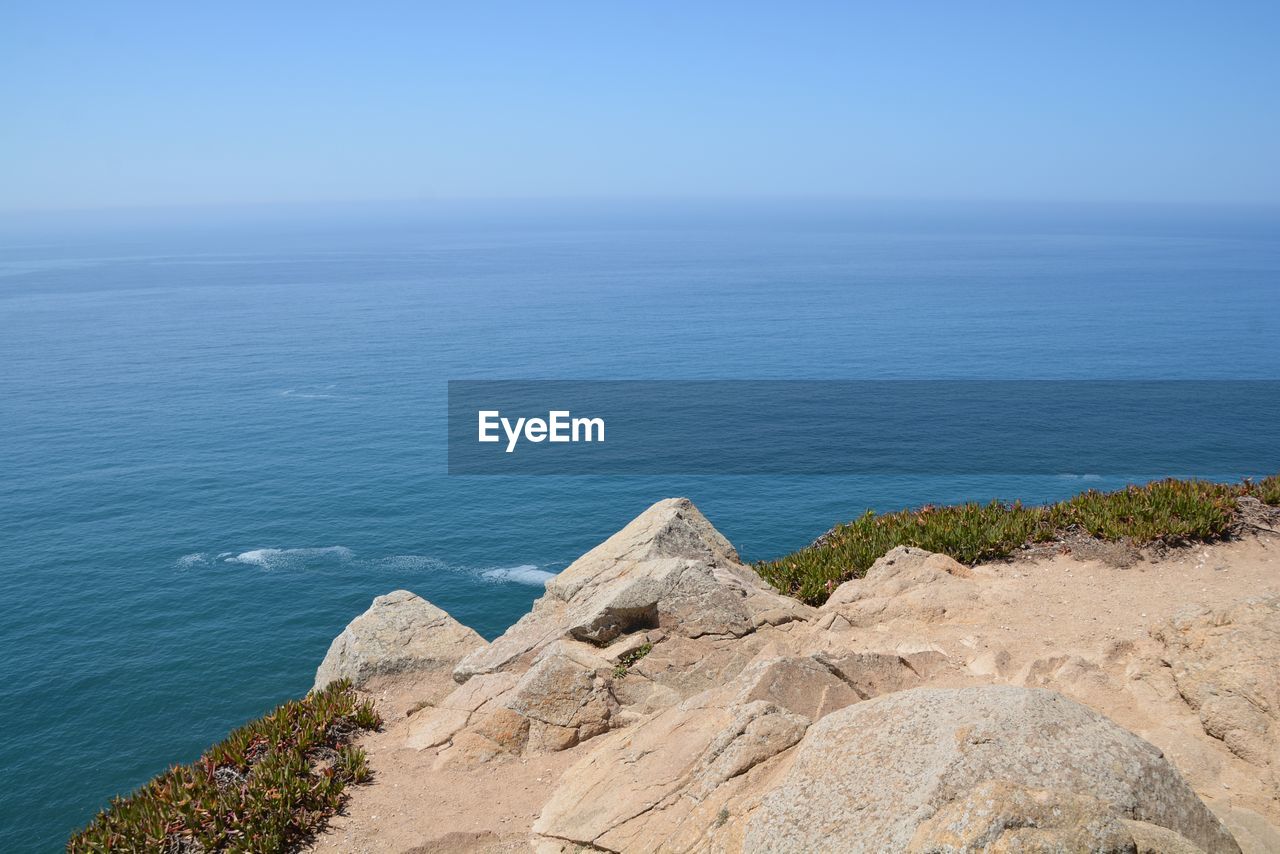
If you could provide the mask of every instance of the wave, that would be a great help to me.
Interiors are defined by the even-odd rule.
[[[315,548],[263,548],[246,551],[223,559],[225,563],[235,563],[253,565],[269,568],[275,566],[293,564],[311,559],[324,558],[347,561],[354,557],[354,551],[344,546],[332,546]]]
[[[254,566],[266,569],[303,567],[314,561],[348,563],[354,561],[357,567],[372,571],[447,572],[458,573],[493,583],[504,583],[541,587],[557,574],[533,564],[489,568],[452,564],[430,556],[411,554],[404,554],[357,559],[354,551],[344,546],[337,545],[325,547],[293,548],[266,547],[237,552],[200,552],[184,555],[176,560],[176,566],[185,569],[215,565],[219,563]]]
[[[337,384],[328,384],[323,386],[313,386],[300,388],[292,388],[286,389],[280,392],[280,396],[285,397],[294,397],[302,399],[327,399],[339,397],[340,395],[334,392]]]
[[[480,568],[471,566],[448,563],[437,558],[420,555],[395,555],[380,559],[376,562],[379,568],[398,570],[444,572],[457,573],[479,578],[489,582],[517,584],[538,587],[544,586],[547,580],[556,576],[555,572],[545,570],[534,564],[525,564],[507,567]]]
[[[535,565],[528,564],[511,567],[497,568],[486,570],[480,573],[481,577],[494,581],[523,584],[531,586],[544,586],[547,581],[555,577],[556,573],[543,570]]]

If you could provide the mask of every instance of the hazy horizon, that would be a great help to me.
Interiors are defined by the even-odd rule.
[[[241,211],[281,212],[302,211],[339,212],[365,210],[437,211],[498,209],[507,206],[517,209],[571,209],[625,207],[657,209],[699,208],[710,209],[728,205],[800,207],[809,206],[832,209],[972,209],[1119,210],[1183,211],[1206,210],[1280,212],[1280,200],[1156,200],[1040,198],[1030,199],[1010,198],[819,195],[815,194],[665,195],[609,195],[585,196],[526,195],[319,198],[302,200],[216,201],[87,204],[56,207],[0,208],[0,221],[9,217],[114,214],[144,214],[188,211],[195,214]]]

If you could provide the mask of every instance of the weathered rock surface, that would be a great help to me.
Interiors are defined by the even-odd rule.
[[[1154,630],[1153,634],[1164,645],[1163,659],[1171,669],[1179,693],[1198,715],[1205,732],[1223,742],[1233,753],[1260,770],[1280,799],[1280,608],[1280,597],[1254,597],[1226,610],[1189,609]]]
[[[1099,852],[1103,854],[1134,854],[1138,852],[1158,852],[1162,854],[1201,854],[1202,849],[1176,832],[1157,825],[1123,818],[1107,803],[1091,796],[1059,791],[1032,789],[1001,781],[985,782],[947,803],[917,828],[905,850],[914,854],[934,854],[938,852],[1021,851]]]
[[[527,670],[504,700],[505,707],[529,719],[531,748],[539,752],[562,750],[609,730],[612,718],[619,712],[619,704],[612,691],[613,681],[611,667],[607,661],[564,643],[550,645],[534,664]]]
[[[604,647],[624,634],[661,627],[683,637],[742,637],[760,626],[810,618],[813,609],[777,593],[738,560],[735,550],[686,498],[659,501],[602,544],[589,552],[547,583],[547,594],[535,602],[532,611],[492,644],[464,658],[453,672],[457,681],[529,662],[539,649],[556,640],[570,638]]]
[[[905,617],[921,621],[938,621],[977,602],[977,592],[972,580],[976,571],[946,556],[907,546],[899,546],[886,553],[869,568],[864,578],[851,580],[837,587],[822,608],[823,616],[819,622],[822,627],[834,629],[866,626]]]
[[[774,701],[798,693],[800,679],[778,690],[780,672],[797,673],[795,659],[760,662],[727,688],[702,694],[634,728],[610,736],[569,772],[533,827],[546,851],[579,849],[649,852],[670,850],[791,851],[977,851],[1238,852],[1230,834],[1154,747],[1090,710],[1053,692],[1007,687],[903,690],[857,706],[856,695],[827,715],[808,698],[792,703],[815,714],[810,718]],[[750,699],[772,689],[771,699]]]
[[[685,850],[701,836],[710,820],[704,820],[710,798],[719,803],[738,791],[752,774],[801,740],[810,720],[764,699],[735,704],[725,695],[708,692],[661,713],[637,727],[615,733],[569,771],[532,828],[545,842],[567,846],[566,851],[584,846],[613,851]]]
[[[406,743],[416,749],[439,748],[437,765],[464,768],[507,757],[565,750],[733,678],[768,642],[764,635],[785,631],[789,623],[807,621],[816,611],[774,592],[750,569],[740,564],[732,547],[686,499],[673,499],[658,503],[547,584],[547,590],[527,616],[491,644],[477,649],[457,664],[453,674],[460,687],[433,708],[421,710],[410,728]],[[483,680],[485,689],[477,693],[469,686]],[[511,677],[499,686],[496,676]]]
[[[408,721],[407,746],[417,749],[431,748],[446,744],[472,720],[473,716],[482,711],[492,711],[496,706],[495,700],[511,690],[517,684],[518,676],[509,672],[478,677],[448,695],[436,706],[421,710]]]
[[[798,742],[812,721],[861,699],[858,694],[819,661],[809,657],[760,657],[727,685],[703,692],[628,729],[613,734],[570,771],[533,828],[548,843],[626,851],[682,850],[697,842],[725,804],[750,793],[777,766],[774,760]],[[599,792],[608,789],[609,798],[599,798]]]
[[[1239,852],[1233,838],[1156,748],[1086,707],[1053,692],[1005,686],[958,689],[915,689],[889,694],[836,712],[812,727],[796,750],[790,769],[747,821],[744,846],[752,851],[808,851],[1133,850],[1125,820],[1163,827],[1206,852]]]
[[[364,685],[371,677],[417,671],[447,671],[456,666],[457,662],[486,645],[484,639],[473,630],[462,625],[436,606],[408,591],[400,590],[375,598],[370,608],[354,620],[335,638],[317,671],[314,686],[317,690],[339,678],[348,678],[357,686]]]

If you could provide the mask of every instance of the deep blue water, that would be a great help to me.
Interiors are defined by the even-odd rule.
[[[943,377],[1274,378],[1280,375],[1280,218],[1271,212],[861,209],[542,211],[527,206],[515,212],[361,211],[310,216],[263,214],[8,223],[0,233],[0,533],[5,612],[0,625],[0,769],[0,851],[53,850],[112,795],[131,789],[173,761],[188,761],[235,725],[305,691],[332,637],[376,595],[404,586],[493,637],[539,595],[538,584],[660,497],[688,494],[749,559],[783,554],[864,509],[993,497],[1042,501],[1136,477],[1217,472],[1118,472],[1087,481],[1069,477],[446,477],[445,381],[469,378],[832,378]],[[1280,460],[1258,460],[1258,472],[1280,470]]]

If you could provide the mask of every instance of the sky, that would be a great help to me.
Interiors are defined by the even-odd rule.
[[[788,198],[1254,204],[1280,205],[1280,4],[1271,2],[810,2],[620,0],[512,2],[171,2],[7,0],[0,6],[0,213],[149,206],[457,199]]]

